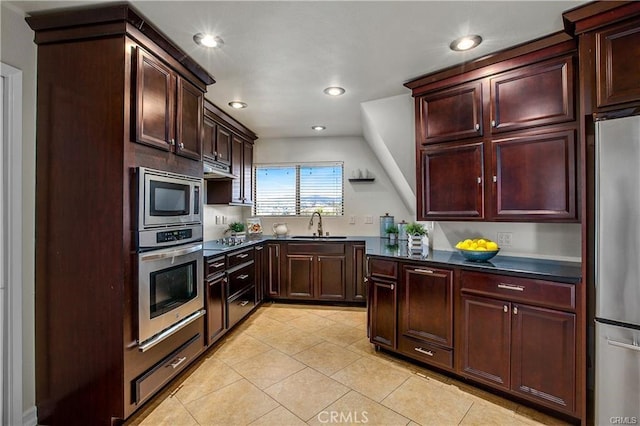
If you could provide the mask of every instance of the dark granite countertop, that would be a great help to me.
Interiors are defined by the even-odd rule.
[[[270,236],[264,236],[259,238],[253,238],[238,245],[230,246],[224,245],[216,241],[205,241],[204,246],[204,256],[213,256],[249,247],[264,241],[275,241],[294,242],[298,241],[333,242],[366,242],[366,255],[392,258],[398,260],[424,263],[442,267],[452,267],[469,270],[473,270],[557,281],[568,283],[579,283],[581,279],[581,263],[553,260],[498,255],[486,262],[475,262],[467,260],[457,252],[433,250],[426,256],[416,255],[408,256],[406,241],[402,241],[396,246],[388,246],[388,240],[377,237],[366,237],[350,236],[343,238],[305,238],[295,237],[277,238]]]

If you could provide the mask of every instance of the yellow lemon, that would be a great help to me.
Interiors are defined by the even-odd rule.
[[[494,251],[499,249],[498,244],[492,241],[488,241],[486,245],[487,250]]]
[[[455,248],[459,249],[463,248],[464,244],[464,242],[463,241],[459,241],[455,246]]]
[[[487,251],[487,248],[479,246],[479,247],[476,248],[476,251]]]

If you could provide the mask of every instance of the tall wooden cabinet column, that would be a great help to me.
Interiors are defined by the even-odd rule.
[[[152,394],[146,394],[143,401],[134,401],[135,382],[181,347],[188,349],[190,358],[204,349],[204,319],[199,319],[144,353],[137,348],[137,291],[133,167],[144,166],[197,176],[203,172],[200,157],[202,101],[206,85],[214,83],[213,78],[163,35],[130,5],[122,4],[95,8],[34,15],[27,18],[38,45],[37,71],[36,234],[36,400],[39,424],[58,425],[110,425],[130,416]],[[152,98],[143,98],[148,90],[164,94],[167,115],[149,116]],[[152,63],[159,66],[149,75],[135,73]],[[139,63],[141,50],[150,62]]]

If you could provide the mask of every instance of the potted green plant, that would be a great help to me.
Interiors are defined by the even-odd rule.
[[[394,225],[389,225],[386,229],[386,233],[389,239],[389,244],[393,246],[396,242],[399,231],[399,229],[397,225],[393,224]]]
[[[228,226],[227,232],[231,233],[231,237],[237,241],[243,241],[245,237],[245,224],[242,222],[231,222]]]
[[[410,253],[415,254],[423,252],[423,245],[426,245],[428,248],[428,234],[426,230],[423,225],[414,222],[406,225],[406,231],[408,238],[408,248]]]

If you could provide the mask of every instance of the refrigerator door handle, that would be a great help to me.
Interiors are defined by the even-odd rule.
[[[619,347],[636,351],[640,352],[640,346],[634,344],[630,344],[616,341],[615,340],[607,339],[607,343],[610,345]]]

